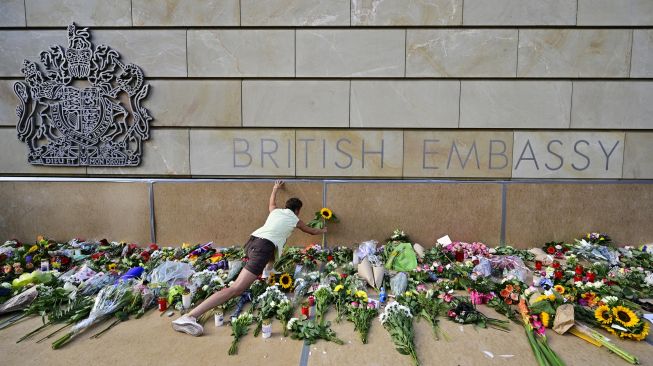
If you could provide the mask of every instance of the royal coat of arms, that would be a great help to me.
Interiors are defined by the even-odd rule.
[[[145,83],[142,70],[137,65],[121,63],[119,53],[104,44],[93,48],[87,28],[77,28],[74,23],[68,27],[68,49],[55,45],[40,54],[42,66],[29,60],[24,61],[22,71],[26,80],[14,83],[14,91],[20,100],[16,112],[18,117],[17,130],[19,139],[29,146],[28,162],[35,165],[64,166],[136,166],[140,164],[143,142],[149,138],[149,123],[152,119],[140,102],[148,95],[149,85]]]

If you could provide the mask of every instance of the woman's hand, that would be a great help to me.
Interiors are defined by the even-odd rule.
[[[276,190],[280,189],[280,187],[281,189],[284,183],[283,180],[276,180],[274,184],[274,185],[273,189]]]

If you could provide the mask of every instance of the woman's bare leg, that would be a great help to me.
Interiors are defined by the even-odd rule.
[[[201,303],[190,312],[188,314],[196,319],[209,310],[219,305],[223,304],[230,299],[234,297],[239,296],[250,287],[252,283],[259,277],[245,268],[240,273],[235,282],[234,285],[223,289],[213,294]]]

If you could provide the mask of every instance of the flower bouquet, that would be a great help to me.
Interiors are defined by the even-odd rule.
[[[277,319],[281,321],[284,329],[283,334],[286,337],[288,332],[287,324],[291,318],[294,312],[293,306],[289,299],[285,298],[279,304],[277,308],[276,315]]]
[[[539,321],[537,316],[532,316],[524,298],[521,297],[518,306],[519,312],[522,317],[524,328],[532,350],[539,366],[565,366],[564,362],[557,355],[548,345],[543,324]]]
[[[331,302],[333,301],[333,293],[330,287],[325,285],[320,285],[314,293],[315,298],[316,314],[316,321],[322,326],[325,322],[325,315]]]
[[[413,338],[414,333],[412,320],[413,316],[408,308],[396,302],[393,302],[387,306],[384,311],[379,317],[380,322],[389,333],[394,343],[397,350],[400,354],[412,356],[411,357],[415,366],[419,365],[419,361],[415,349]]]
[[[254,332],[254,337],[258,336],[262,328],[263,321],[271,318],[277,314],[278,308],[282,301],[289,299],[275,286],[267,288],[265,292],[258,297],[256,301],[256,306],[259,310],[257,318],[257,326]]]
[[[229,355],[236,355],[238,348],[238,343],[241,338],[248,333],[249,327],[253,321],[253,317],[251,313],[247,312],[241,314],[231,323],[233,340],[228,352]]]
[[[70,332],[52,343],[52,349],[59,349],[69,342],[73,337],[93,324],[105,319],[122,308],[130,303],[133,297],[131,280],[120,284],[105,287],[99,292],[88,318],[79,322],[73,326]]]
[[[439,326],[439,322],[438,317],[445,313],[448,306],[442,299],[438,298],[437,294],[431,289],[424,291],[419,289],[416,297],[420,309],[419,316],[427,320],[431,326],[433,331],[434,336],[438,341],[440,333],[447,340],[446,334],[442,332]]]
[[[470,324],[477,325],[483,328],[491,327],[503,331],[510,331],[507,325],[508,321],[506,321],[488,317],[477,310],[475,306],[467,298],[459,297],[453,297],[451,303],[451,307],[447,314],[450,319],[461,324]]]
[[[330,323],[320,324],[308,319],[302,320],[296,318],[292,318],[288,321],[287,328],[292,333],[290,338],[303,340],[308,344],[314,344],[319,339],[323,339],[341,345],[345,343],[342,340],[338,338],[335,332],[330,327]]]
[[[594,315],[598,324],[604,329],[610,333],[624,339],[629,339],[637,341],[643,341],[649,333],[650,329],[649,323],[644,319],[639,311],[628,306],[625,301],[620,301],[616,299],[605,302],[606,298],[601,301],[601,305],[594,310]]]
[[[367,340],[372,321],[378,314],[378,310],[373,303],[366,303],[352,302],[347,306],[348,314],[348,320],[354,323],[354,330],[359,332],[363,344],[367,344]]]

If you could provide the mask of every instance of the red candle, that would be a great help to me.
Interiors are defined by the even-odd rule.
[[[464,260],[464,251],[460,250],[455,253],[455,260],[458,262],[463,262]]]
[[[582,264],[581,266],[580,264],[575,267],[575,271],[576,275],[581,275],[583,274],[583,270],[584,270],[582,266]]]
[[[309,306],[314,306],[315,304],[315,297],[312,295],[308,297],[308,302]]]
[[[307,306],[302,306],[301,310],[301,314],[306,317],[308,318],[309,316],[309,307]]]
[[[539,261],[535,261],[535,268],[537,271],[541,271],[542,269],[542,262],[538,260]]]
[[[588,272],[586,273],[588,282],[594,282],[595,280],[595,274],[591,272]]]
[[[167,308],[167,299],[163,297],[162,297],[158,299],[158,310],[161,312],[165,311]]]

